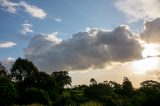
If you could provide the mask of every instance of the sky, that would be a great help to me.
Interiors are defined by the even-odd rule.
[[[139,83],[147,79],[159,81],[160,75],[160,13],[160,0],[85,0],[21,0],[0,0],[0,62],[9,68],[18,57],[26,58],[34,63],[40,71],[44,71],[49,73],[60,70],[68,70],[69,74],[72,78],[72,85],[83,84],[89,84],[90,78],[95,78],[98,82],[102,82],[106,80],[116,81],[120,83],[123,81],[123,77],[128,77],[133,83],[135,87],[139,86]]]

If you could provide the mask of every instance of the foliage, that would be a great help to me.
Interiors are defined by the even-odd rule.
[[[5,76],[7,74],[7,70],[0,62],[0,76]]]
[[[123,94],[126,96],[132,96],[134,92],[134,89],[130,80],[126,77],[124,77],[122,85]]]
[[[72,88],[65,88],[66,85],[71,85],[72,80],[67,71],[57,71],[50,74],[43,72],[39,72],[37,68],[35,67],[33,63],[25,59],[18,58],[11,68],[11,73],[12,74],[8,75],[6,68],[0,64],[0,105],[5,106],[17,104],[18,105],[37,105],[68,106],[160,106],[160,100],[159,102],[160,94],[160,83],[156,81],[151,80],[147,80],[142,82],[140,88],[136,89],[132,86],[132,82],[126,77],[124,77],[122,84],[120,84],[114,81],[104,81],[103,83],[99,83],[92,77],[90,81],[91,85],[79,85]]]
[[[90,81],[91,85],[96,84],[97,84],[97,81],[93,78],[91,78]]]
[[[48,93],[41,89],[35,88],[26,88],[23,93],[21,97],[21,102],[24,104],[28,104],[37,103],[45,105],[49,105],[47,106],[51,105],[51,101],[49,97]]]
[[[16,81],[21,81],[25,79],[27,77],[37,72],[38,72],[38,70],[34,65],[34,64],[26,59],[24,59],[18,58],[13,65],[11,69],[11,77]]]
[[[112,88],[113,92],[114,92],[119,95],[123,95],[122,88],[121,84],[116,83],[118,82],[113,81],[109,81],[109,83],[108,83],[111,88]]]
[[[11,81],[8,77],[0,77],[0,104],[3,106],[11,105],[12,104],[16,101],[16,97],[19,96],[16,94],[18,94],[15,87],[14,83],[12,82]]]
[[[39,72],[37,73],[32,75],[25,78],[23,82],[23,84],[25,88],[28,87],[35,87],[41,89],[48,90],[52,89],[53,91],[56,87],[56,83],[54,79],[50,77],[50,75],[44,72]]]
[[[103,105],[106,106],[117,106],[118,105],[116,100],[111,97],[113,96],[106,96],[103,101]]]
[[[51,75],[51,76],[58,84],[58,88],[59,86],[60,93],[63,93],[61,91],[63,90],[65,85],[71,85],[71,83],[72,81],[70,76],[69,76],[67,71],[61,71],[57,72],[53,72]]]
[[[104,99],[103,98],[109,95],[113,95],[111,94],[113,93],[111,87],[108,85],[101,83],[97,84],[90,85],[88,88],[87,87],[84,91],[84,95],[88,98],[92,100],[100,101]]]

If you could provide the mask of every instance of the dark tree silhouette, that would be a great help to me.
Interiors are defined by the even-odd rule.
[[[50,75],[44,72],[36,72],[38,73],[29,76],[25,78],[23,82],[24,88],[31,87],[33,87],[45,90],[53,90],[58,87],[57,86],[57,85],[54,79],[53,78],[52,79]]]
[[[5,76],[7,74],[7,70],[0,62],[0,76]]]
[[[55,79],[56,83],[57,82],[60,92],[62,93],[62,92],[64,88],[64,86],[68,85],[72,85],[71,84],[72,81],[70,76],[69,76],[67,71],[58,71],[60,72],[56,71],[58,72],[53,72],[51,75],[52,78]]]
[[[160,106],[160,100],[159,102],[160,94],[160,83],[156,81],[150,80],[145,80],[147,81],[143,81],[141,84],[140,91],[143,95],[144,99],[143,104],[143,106],[147,106],[145,105],[150,106],[152,106],[150,105],[155,106]]]
[[[147,81],[143,81],[140,85],[141,85],[140,89],[150,89],[158,91],[160,91],[160,83],[156,81],[150,80],[145,80]]]
[[[104,81],[103,83],[99,83],[92,77],[90,81],[91,84],[87,86],[88,85],[80,85],[75,87],[69,88],[64,87],[67,85],[71,85],[72,80],[67,71],[62,71],[54,72],[50,74],[43,72],[39,72],[37,68],[35,67],[33,63],[25,59],[18,58],[11,69],[11,75],[8,75],[5,67],[1,63],[0,66],[0,105],[5,106],[17,104],[15,105],[29,105],[33,103],[37,103],[41,105],[64,106],[78,106],[82,105],[91,106],[95,105],[96,106],[133,106],[160,106],[160,100],[159,102],[160,94],[160,84],[158,81],[148,80],[142,82],[140,88],[136,89],[132,86],[132,82],[126,77],[124,77],[122,85],[114,81]]]
[[[116,83],[118,82],[113,81],[109,81],[108,85],[109,83],[109,85],[116,94],[121,95],[122,95],[123,91],[122,93],[122,88],[121,84]]]
[[[94,84],[89,86],[89,87],[84,90],[84,95],[89,99],[97,101],[97,102],[102,101],[103,101],[106,96],[112,95],[112,90],[110,86],[102,83],[98,83],[100,84]]]
[[[123,94],[127,96],[132,96],[134,92],[134,87],[133,89],[132,82],[126,77],[124,77],[122,85]]]
[[[2,77],[1,75],[0,80],[0,105],[4,106],[13,105],[11,104],[15,103],[16,99],[18,94],[17,95],[17,91],[13,82],[11,82],[11,80],[7,77]]]
[[[93,78],[90,79],[90,84],[93,85],[93,84],[97,84],[97,81]]]
[[[34,64],[26,59],[24,59],[18,58],[13,65],[11,69],[11,76],[13,79],[14,80],[20,82],[18,81],[23,81],[25,77],[27,77],[37,72],[38,72],[38,70],[34,65]]]
[[[21,102],[24,104],[30,104],[37,103],[42,104],[47,106],[51,106],[52,103],[47,92],[41,89],[30,87],[32,88],[26,88],[23,93],[21,98]]]

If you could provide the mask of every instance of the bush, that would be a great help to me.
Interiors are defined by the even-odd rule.
[[[4,106],[11,105],[16,101],[17,94],[16,89],[13,82],[11,82],[11,80],[9,78],[5,77],[0,77],[0,105]]]
[[[22,101],[21,99],[22,103],[23,104],[28,104],[37,103],[45,105],[51,105],[52,103],[49,97],[48,93],[41,89],[35,88],[31,87],[33,88],[27,88],[25,89],[23,94],[21,96]]]

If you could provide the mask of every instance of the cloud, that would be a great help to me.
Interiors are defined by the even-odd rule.
[[[1,63],[8,69],[6,70],[10,70],[12,66],[16,59],[12,57],[10,57],[8,58],[1,61]]]
[[[44,34],[40,34],[35,36],[31,39],[30,43],[26,49],[24,49],[25,55],[33,55],[38,56],[42,54],[45,54],[46,51],[50,51],[48,50],[50,49],[55,45],[59,44],[62,40],[56,37],[57,33],[56,31],[56,33],[48,34],[49,35]]]
[[[156,18],[158,19],[150,20],[146,21],[144,25],[144,28],[140,34],[141,39],[149,43],[155,43],[160,44],[160,18]]]
[[[19,3],[20,7],[21,5],[23,9],[24,7],[24,11],[28,13],[30,15],[36,18],[43,19],[47,16],[47,15],[44,10],[43,10],[39,8],[34,5],[27,4],[25,1],[22,1]]]
[[[62,19],[60,18],[54,18],[53,20],[60,23],[61,21],[62,23]]]
[[[16,14],[18,9],[21,9],[23,11],[36,18],[42,19],[46,18],[47,14],[44,10],[41,9],[34,5],[31,5],[25,2],[26,1],[21,1],[18,3],[13,2],[9,0],[0,0],[0,6],[1,6],[3,10],[8,11],[8,12]]]
[[[115,6],[128,17],[129,21],[128,19],[129,22],[134,22],[139,20],[143,20],[147,18],[149,18],[153,19],[159,17],[160,17],[160,1],[158,0],[116,0]]]
[[[0,41],[0,48],[9,48],[17,45],[16,44],[16,43],[8,41]]]
[[[28,33],[29,32],[33,32],[32,28],[32,24],[29,24],[28,22],[24,22],[26,23],[22,24],[22,29],[21,33],[24,34]]]
[[[25,57],[30,60],[41,70],[47,71],[50,72],[57,70],[84,70],[90,68],[103,68],[107,65],[105,64],[109,64],[112,62],[126,62],[141,58],[142,47],[141,46],[138,41],[134,38],[133,34],[130,32],[126,26],[120,26],[115,29],[110,31],[108,30],[96,28],[92,29],[88,29],[87,31],[83,32],[79,32],[73,35],[72,38],[63,41],[53,34],[51,39],[48,35],[44,35],[40,34],[36,36],[34,36],[32,40],[30,42],[27,48],[24,49]]]
[[[151,70],[147,72],[146,73],[146,74],[151,76],[155,78],[160,80],[160,70],[158,69],[154,69],[156,70]]]
[[[8,0],[0,0],[0,4],[2,8],[3,7],[4,10],[10,12],[11,13],[15,13],[13,14],[17,13],[17,9],[18,5],[17,3],[14,3]]]

